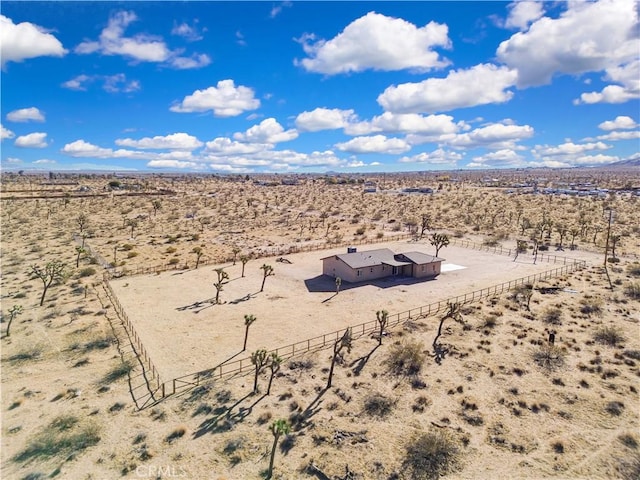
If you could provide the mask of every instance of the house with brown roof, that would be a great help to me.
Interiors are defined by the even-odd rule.
[[[441,273],[441,265],[444,259],[416,251],[397,254],[387,248],[359,252],[354,248],[349,248],[347,253],[334,255],[322,258],[323,266],[323,274],[334,278],[339,277],[344,281],[353,283],[373,280],[393,276],[401,276],[425,279],[432,279]]]

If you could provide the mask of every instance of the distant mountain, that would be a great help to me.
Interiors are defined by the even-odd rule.
[[[636,154],[630,158],[609,164],[607,167],[640,167],[640,154]]]

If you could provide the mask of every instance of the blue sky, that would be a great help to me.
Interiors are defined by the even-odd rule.
[[[602,0],[595,2],[369,2],[2,2],[0,33],[2,62],[1,105],[2,141],[1,165],[4,170],[83,170],[228,173],[345,171],[352,172],[584,166],[603,165],[637,156],[640,150],[640,47],[637,3],[632,0]]]

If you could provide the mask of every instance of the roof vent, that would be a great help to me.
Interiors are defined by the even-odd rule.
[[[357,252],[357,248],[355,247],[347,247],[347,253],[355,253]]]

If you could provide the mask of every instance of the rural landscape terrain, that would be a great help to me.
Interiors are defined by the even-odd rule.
[[[1,477],[8,479],[334,479],[638,479],[640,468],[640,170],[635,166],[613,168],[302,175],[39,174],[3,172],[1,180]],[[322,275],[322,258],[347,252],[347,248],[420,252],[444,258],[442,274],[430,280],[399,278],[353,284]]]

